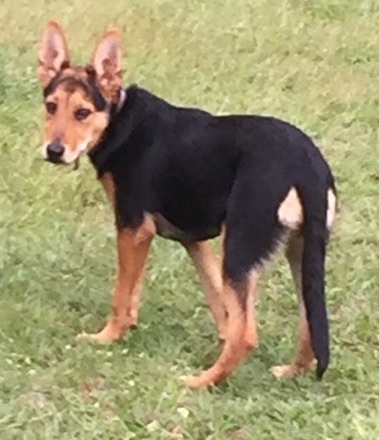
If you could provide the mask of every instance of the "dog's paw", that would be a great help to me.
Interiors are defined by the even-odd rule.
[[[274,366],[270,368],[270,371],[276,379],[281,380],[279,379],[294,378],[298,373],[298,369],[295,365],[291,364],[287,365],[282,365]]]
[[[194,389],[206,388],[206,387],[214,385],[209,379],[205,373],[198,375],[191,375],[181,376],[180,379],[185,382],[186,385],[191,388]]]
[[[192,375],[189,375],[182,377],[187,386],[194,389],[203,387],[202,386],[201,381],[199,381],[199,376]]]
[[[99,344],[109,344],[118,339],[116,338],[112,338],[111,335],[107,335],[106,333],[102,332],[101,332],[94,334],[89,334],[85,332],[82,332],[76,336],[76,340],[79,341],[87,341]]]

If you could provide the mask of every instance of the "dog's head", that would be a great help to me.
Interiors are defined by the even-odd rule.
[[[110,30],[101,38],[94,51],[89,65],[85,67],[79,66],[71,66],[66,39],[60,26],[55,21],[50,21],[47,26],[42,39],[39,53],[38,68],[38,75],[43,89],[45,109],[44,140],[42,151],[44,158],[54,163],[61,163],[68,164],[77,160],[81,154],[86,153],[97,144],[109,123],[110,113],[112,106],[118,103],[121,87],[121,43],[119,33],[115,30]]]

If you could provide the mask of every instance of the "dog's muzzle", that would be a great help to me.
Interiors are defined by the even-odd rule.
[[[49,144],[48,144],[46,148],[47,160],[53,163],[60,163],[62,162],[62,158],[65,150],[64,146],[58,141],[55,141]]]

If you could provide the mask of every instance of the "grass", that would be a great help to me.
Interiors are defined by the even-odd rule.
[[[378,203],[379,52],[378,47],[379,7],[374,0],[313,0],[232,1],[114,0],[108,4],[86,0],[75,2],[36,0],[3,0],[0,10],[0,244],[0,430],[2,439],[89,439],[300,440],[373,440],[379,438],[379,346]],[[216,113],[241,112],[272,114],[296,123],[313,136],[334,168],[343,206],[328,256],[327,291],[331,322],[333,362],[323,382],[317,383],[311,375],[292,381],[276,382],[267,370],[272,365],[292,359],[297,321],[295,296],[287,267],[281,258],[272,265],[261,282],[259,312],[261,346],[224,386],[210,391],[190,391],[179,381],[179,376],[211,363],[219,352],[214,329],[197,277],[183,250],[176,244],[157,239],[153,246],[138,330],[113,346],[101,347],[74,343],[77,332],[97,330],[108,316],[115,271],[115,238],[112,216],[104,195],[89,164],[84,159],[78,172],[44,165],[40,157],[41,96],[35,72],[38,42],[46,21],[57,17],[66,28],[77,61],[87,60],[98,35],[110,25],[122,28],[127,53],[125,82],[137,82],[173,102],[204,107]]]

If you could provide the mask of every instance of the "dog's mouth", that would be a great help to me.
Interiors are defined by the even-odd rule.
[[[45,161],[57,166],[57,165],[66,166],[73,165],[73,170],[77,170],[79,167],[80,163],[80,159],[79,157],[70,163],[65,162],[61,160],[57,160],[49,158],[44,158]]]
[[[60,158],[45,157],[44,159],[45,161],[55,165],[69,165],[69,164],[65,162]]]
[[[64,156],[60,156],[49,154],[43,154],[43,159],[46,163],[47,162],[56,166],[68,166],[73,165],[73,169],[76,170],[79,168],[80,157],[82,155],[80,154],[75,158],[74,159],[69,161],[65,160]]]
[[[64,146],[55,142],[47,144],[45,143],[42,149],[42,155],[45,161],[50,163],[54,165],[73,165],[75,170],[78,168],[80,157],[87,152],[88,142],[84,142],[75,150],[71,150]]]

